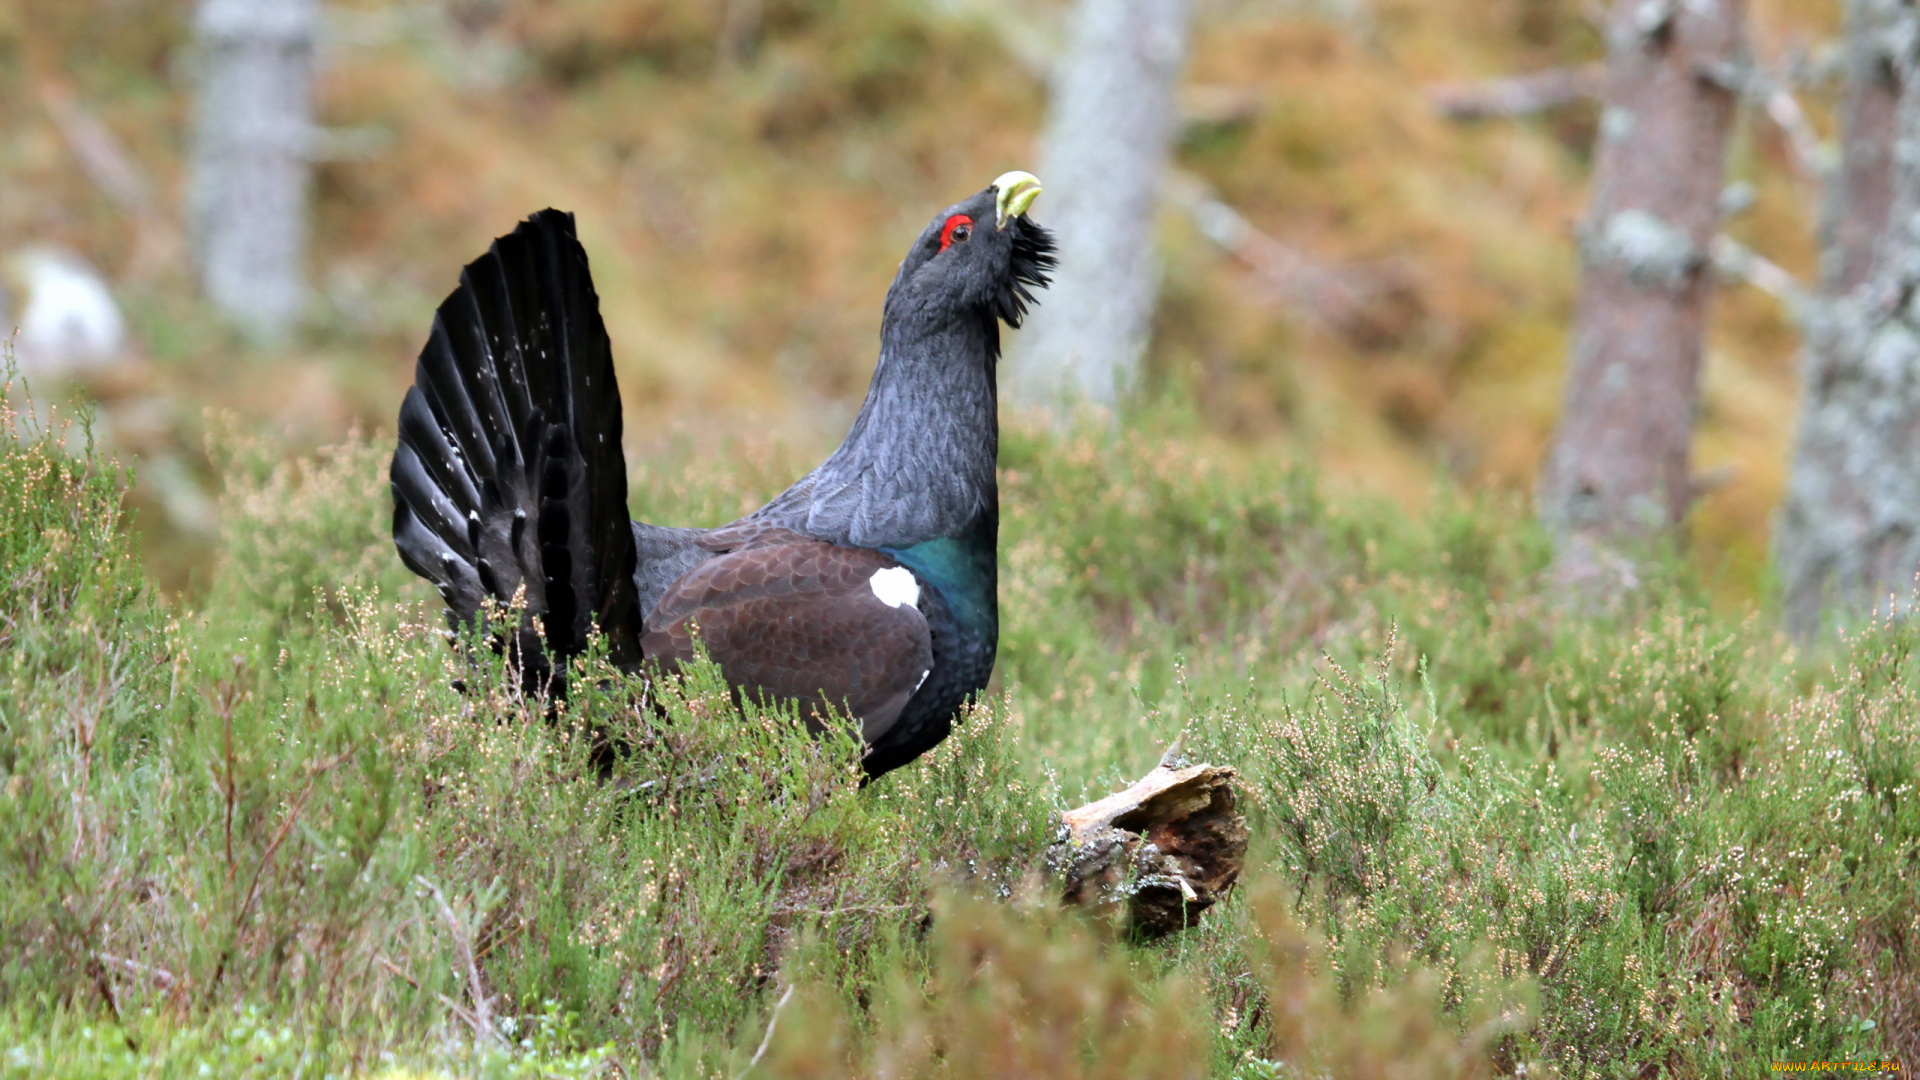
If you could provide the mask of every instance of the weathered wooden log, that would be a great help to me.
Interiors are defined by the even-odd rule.
[[[1047,865],[1062,881],[1065,902],[1109,915],[1133,938],[1157,939],[1195,924],[1202,912],[1224,897],[1237,880],[1245,862],[1249,833],[1244,817],[1236,811],[1233,768],[1206,764],[1190,765],[1165,761],[1127,789],[1061,814],[1057,835],[1047,852]]]

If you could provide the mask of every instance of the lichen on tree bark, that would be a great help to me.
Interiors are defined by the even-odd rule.
[[[1920,556],[1920,305],[1914,296],[1920,285],[1920,79],[1914,78],[1920,51],[1920,11],[1896,0],[1850,0],[1847,6],[1847,92],[1840,168],[1831,179],[1823,228],[1822,293],[1809,307],[1803,367],[1803,404],[1787,494],[1776,532],[1776,556],[1789,628],[1803,639],[1818,629],[1825,612],[1845,618],[1909,607]]]

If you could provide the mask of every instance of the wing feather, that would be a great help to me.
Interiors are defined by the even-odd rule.
[[[795,537],[792,541],[741,549],[705,561],[674,583],[649,614],[642,644],[647,656],[669,670],[694,657],[696,635],[729,681],[744,694],[798,702],[817,724],[831,708],[858,719],[863,738],[872,743],[893,725],[932,667],[931,636],[926,619],[916,606],[884,602],[871,587],[874,573],[899,567],[881,552]]]

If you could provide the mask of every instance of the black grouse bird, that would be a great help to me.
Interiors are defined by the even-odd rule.
[[[667,672],[693,657],[696,633],[735,689],[764,699],[796,701],[813,718],[831,706],[859,722],[870,778],[906,764],[945,738],[958,708],[987,684],[997,645],[997,367],[1000,320],[1017,327],[1055,262],[1053,237],[1024,214],[1041,189],[1033,175],[1009,171],[985,190],[940,212],[911,246],[886,296],[879,357],[864,404],[843,444],[826,461],[754,513],[718,529],[674,528],[629,520],[620,400],[597,297],[571,215],[550,209],[535,214],[463,270],[460,284],[439,308],[399,415],[399,444],[391,466],[394,540],[405,565],[437,585],[456,629],[474,626],[486,597],[506,604],[524,590],[526,615],[506,643],[535,692],[564,693],[564,663],[602,632],[614,662],[628,671],[654,665]]]

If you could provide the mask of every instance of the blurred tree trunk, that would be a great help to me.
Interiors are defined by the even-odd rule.
[[[1541,482],[1541,514],[1559,538],[1558,571],[1568,581],[1604,576],[1632,581],[1631,567],[1615,550],[1659,538],[1680,524],[1691,500],[1690,458],[1706,312],[1713,285],[1709,246],[1717,230],[1727,142],[1745,59],[1745,0],[1619,0],[1609,21],[1608,83],[1589,207],[1581,238],[1582,282],[1574,330],[1564,408]]]
[[[1911,301],[1920,280],[1920,158],[1920,80],[1914,77],[1920,13],[1900,0],[1848,0],[1846,32],[1847,86],[1839,169],[1829,182],[1824,215],[1821,296],[1809,306],[1803,372],[1804,400],[1787,497],[1778,525],[1776,553],[1789,629],[1802,638],[1817,630],[1824,608],[1858,615],[1910,590],[1920,563],[1920,315]]]
[[[1080,0],[1068,53],[1054,78],[1049,118],[1039,152],[1038,173],[1048,193],[1039,210],[1060,239],[1061,269],[1018,341],[1008,371],[1008,396],[1025,404],[1056,405],[1080,402],[1112,406],[1132,387],[1149,336],[1158,283],[1151,242],[1157,201],[1178,119],[1175,92],[1186,49],[1189,0]]]
[[[308,145],[312,122],[312,71],[318,16],[317,0],[200,0],[195,24],[200,89],[190,154],[188,205],[193,257],[205,293],[226,315],[251,332],[274,337],[287,331],[305,300],[306,205],[309,173]]]

